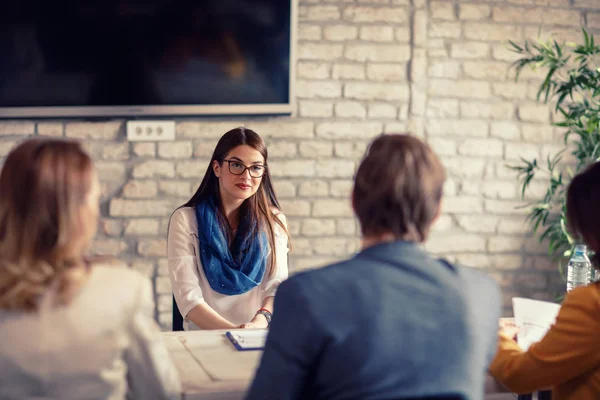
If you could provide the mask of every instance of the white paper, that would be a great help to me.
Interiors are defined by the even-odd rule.
[[[559,304],[537,300],[516,297],[512,299],[515,324],[519,329],[517,337],[517,341],[519,345],[523,350],[527,350],[532,344],[540,341],[545,335],[551,326],[555,321],[557,315],[560,308]]]
[[[234,339],[242,349],[263,348],[265,344],[268,331],[267,329],[253,329],[249,330],[243,329],[232,331],[227,332],[232,335]]]

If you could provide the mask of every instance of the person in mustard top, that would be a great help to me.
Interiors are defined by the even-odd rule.
[[[527,351],[523,351],[513,339],[516,331],[513,327],[504,327],[500,329],[497,353],[490,367],[490,373],[510,390],[517,393],[528,393],[544,389],[552,388],[552,400],[600,400],[600,282],[571,290],[566,296],[554,324],[541,341],[531,346]],[[568,188],[566,206],[568,223],[572,233],[588,245],[596,255],[600,254],[600,161],[593,164],[574,178]],[[593,260],[593,265],[599,265]]]

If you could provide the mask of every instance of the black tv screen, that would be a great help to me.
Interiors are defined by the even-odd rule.
[[[0,15],[0,117],[113,115],[148,115],[285,113],[291,111],[292,28],[294,0],[121,0],[4,0]]]

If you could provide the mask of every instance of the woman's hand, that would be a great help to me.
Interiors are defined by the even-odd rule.
[[[243,329],[263,329],[268,327],[268,323],[266,318],[264,315],[260,314],[256,314],[254,318],[248,323],[243,324],[238,327],[238,328]]]
[[[499,322],[499,334],[505,337],[515,341],[517,340],[517,335],[519,331],[519,327],[514,324],[514,318],[501,318]]]

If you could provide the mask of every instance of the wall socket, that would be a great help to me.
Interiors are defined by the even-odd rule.
[[[175,121],[168,121],[158,120],[154,121],[146,120],[135,120],[133,121],[127,121],[126,128],[128,141],[175,141]]]

